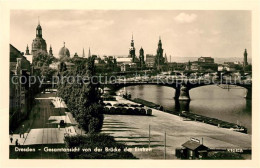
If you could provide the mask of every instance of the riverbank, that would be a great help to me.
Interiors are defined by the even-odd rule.
[[[224,128],[231,129],[231,130],[243,133],[247,133],[247,128],[239,125],[214,118],[204,116],[200,115],[185,111],[178,113],[180,112],[176,112],[164,109],[165,110],[161,110],[163,109],[163,107],[152,102],[147,101],[139,98],[134,98],[136,99],[128,99],[131,101],[142,104],[151,108],[158,109],[166,112],[172,114],[180,116],[190,120],[197,121],[205,123],[219,127]]]
[[[125,144],[133,149],[132,153],[137,157],[141,159],[164,159],[164,148],[165,132],[166,134],[166,159],[176,159],[175,154],[175,149],[181,147],[183,143],[184,143],[191,138],[203,139],[203,144],[212,149],[239,149],[241,148],[246,149],[251,148],[251,135],[241,133],[218,127],[197,121],[187,120],[180,116],[167,113],[159,110],[153,109],[152,116],[144,116],[122,115],[105,115],[105,117],[102,132],[114,136],[117,141]],[[116,95],[116,103],[134,103],[132,102]],[[134,150],[136,148],[149,148],[149,124],[150,126],[150,147],[152,151],[142,151]],[[251,155],[247,157],[250,159]]]

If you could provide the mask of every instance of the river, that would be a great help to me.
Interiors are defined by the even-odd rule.
[[[133,86],[126,87],[126,91],[132,95],[132,99],[136,98],[140,98],[154,103],[162,105],[165,109],[173,111],[190,111],[190,112],[202,115],[219,119],[229,122],[236,123],[246,127],[248,129],[248,133],[251,134],[252,130],[252,114],[251,101],[246,100],[244,97],[246,90],[240,87],[231,87],[231,89],[224,89],[217,86],[206,86],[195,88],[190,90],[190,96],[191,100],[190,102],[182,101],[175,102],[174,97],[175,93],[175,89],[170,87],[154,85],[139,85]]]

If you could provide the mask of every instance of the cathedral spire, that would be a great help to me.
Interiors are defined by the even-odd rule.
[[[158,48],[159,46],[161,48],[162,47],[161,36],[159,36]]]
[[[166,52],[165,55],[165,63],[167,63],[168,62]]]
[[[36,29],[36,37],[38,37],[42,38],[42,29],[40,25],[39,16],[38,19],[38,25]]]
[[[26,51],[26,55],[30,55],[29,52],[29,48],[27,43]]]
[[[84,59],[85,56],[84,47],[83,50],[82,56]]]
[[[90,48],[89,46],[89,51],[88,56],[90,59],[91,55]]]
[[[131,45],[129,49],[129,57],[132,57],[132,62],[136,61],[135,60],[135,50],[133,36],[133,32],[132,35]]]
[[[131,46],[134,47],[134,43],[133,36],[133,32],[132,35]]]
[[[245,49],[244,54],[244,60],[243,65],[244,67],[248,65],[247,58],[248,53],[247,55],[247,49]]]

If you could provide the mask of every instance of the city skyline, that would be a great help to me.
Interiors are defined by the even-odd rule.
[[[248,57],[251,58],[251,11],[149,11],[93,10],[67,10],[63,11],[55,10],[50,11],[48,10],[37,11],[31,10],[16,10],[11,12],[10,27],[10,43],[17,47],[20,51],[25,51],[27,43],[31,52],[32,41],[35,37],[35,30],[38,24],[38,15],[43,31],[43,37],[46,41],[48,51],[51,44],[53,50],[54,56],[58,57],[58,53],[64,42],[66,42],[66,46],[70,51],[72,57],[76,53],[81,56],[84,47],[86,51],[90,47],[91,53],[99,55],[127,56],[129,51],[132,33],[133,33],[136,51],[139,56],[139,50],[142,46],[145,54],[156,54],[157,45],[160,36],[162,40],[162,47],[167,55],[169,61],[169,55],[174,61],[174,57],[199,57],[201,56],[221,58],[238,57],[242,58],[244,49],[247,48],[249,54]],[[231,49],[236,47],[236,51]]]

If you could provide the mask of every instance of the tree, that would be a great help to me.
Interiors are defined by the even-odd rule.
[[[54,61],[56,60],[54,56],[52,56],[48,55],[45,51],[40,51],[42,50],[38,51],[37,51],[35,55],[33,57],[33,61],[32,63],[35,67],[48,66]]]
[[[99,132],[102,127],[104,118],[103,113],[104,110],[102,105],[101,93],[98,88],[99,87],[98,82],[94,77],[95,73],[94,58],[90,57],[84,61],[79,61],[75,67],[72,71],[66,71],[61,74],[67,76],[65,77],[70,77],[60,83],[58,87],[58,95],[62,97],[75,117],[81,127],[88,133],[92,133]],[[87,79],[77,78],[78,76],[83,77],[81,76],[88,77]],[[77,80],[73,82],[71,77]]]
[[[123,150],[126,148],[126,145],[119,143],[116,142],[113,137],[103,134],[97,134],[93,133],[93,134],[84,135],[70,136],[66,136],[65,139],[65,143],[67,148],[72,148],[76,147],[82,149],[91,149],[87,152],[83,152],[81,149],[79,152],[68,152],[68,156],[72,159],[136,159],[136,157],[131,153]],[[106,148],[109,149],[113,148],[114,149],[120,149],[120,151],[116,151],[116,152],[106,150]],[[98,152],[93,151],[96,148],[102,149],[102,151]]]

